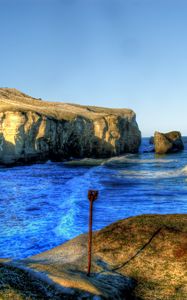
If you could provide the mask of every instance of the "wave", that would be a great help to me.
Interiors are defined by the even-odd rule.
[[[176,159],[161,159],[153,158],[149,159],[133,158],[134,156],[134,154],[129,154],[125,155],[116,157],[101,159],[87,158],[75,160],[68,161],[63,163],[64,165],[71,166],[94,166],[107,165],[105,166],[124,164],[149,164],[157,163],[161,164],[161,163],[165,164],[174,162],[178,162],[177,161]]]
[[[125,163],[130,164],[142,164],[149,163],[151,164],[156,163],[160,163],[158,164],[162,163],[164,164],[168,163],[177,162],[177,160],[171,159],[156,159],[158,158],[152,159],[138,159],[138,158],[136,159],[124,157],[120,157],[118,158],[114,158],[110,159],[105,163],[107,164],[111,164],[109,163],[116,164],[114,163],[119,164]]]
[[[67,180],[66,187],[67,187],[63,194],[64,201],[60,206],[61,210],[65,212],[56,228],[54,230],[56,235],[67,240],[72,238],[79,234],[80,234],[80,229],[84,222],[87,224],[87,219],[85,220],[85,211],[88,212],[89,202],[87,198],[87,193],[89,189],[97,189],[100,191],[104,188],[100,182],[100,176],[97,176],[97,172],[98,168],[103,168],[96,165],[96,167],[90,168],[81,176],[76,176],[68,181]],[[82,203],[82,199],[85,199],[85,204]]]
[[[187,165],[184,167],[176,170],[168,171],[159,171],[141,170],[124,170],[119,172],[120,176],[124,176],[136,178],[147,178],[151,179],[170,178],[174,178],[182,176],[185,177],[187,176]]]
[[[181,169],[181,171],[183,174],[187,174],[187,165]]]
[[[105,164],[105,161],[106,163],[107,159],[97,159],[87,158],[83,158],[85,159],[73,160],[62,163],[65,165],[72,166],[97,166]]]

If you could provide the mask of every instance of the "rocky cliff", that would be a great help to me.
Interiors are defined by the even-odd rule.
[[[49,102],[34,98],[20,92],[15,89],[1,88],[0,91],[0,163],[7,164],[23,163],[49,160],[61,160],[73,157],[81,158],[84,157],[108,157],[117,155],[128,152],[133,153],[137,152],[141,141],[141,135],[137,125],[135,113],[131,110],[127,109],[113,109],[89,106],[85,106],[56,102]]]

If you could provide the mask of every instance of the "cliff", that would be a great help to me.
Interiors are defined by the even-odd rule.
[[[7,164],[22,163],[51,160],[61,160],[73,157],[81,158],[84,157],[108,157],[118,155],[124,153],[133,153],[137,152],[141,141],[141,134],[137,126],[135,113],[129,109],[114,109],[89,106],[85,106],[56,102],[49,102],[34,98],[22,93],[15,89],[0,88],[0,163]]]

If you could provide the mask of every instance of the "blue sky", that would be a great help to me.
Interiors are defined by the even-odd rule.
[[[54,101],[60,101],[101,106],[131,108],[136,112],[138,124],[144,136],[152,135],[155,130],[166,131],[176,129],[187,135],[187,124],[186,120],[187,108],[187,0],[178,0],[0,0],[0,87],[15,87],[33,96]]]

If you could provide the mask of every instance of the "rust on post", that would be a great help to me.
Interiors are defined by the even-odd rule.
[[[89,214],[89,226],[88,243],[88,269],[87,276],[90,276],[91,266],[92,247],[92,223],[93,207],[93,202],[97,199],[98,195],[98,191],[96,190],[89,190],[88,193],[88,198],[90,203]]]

